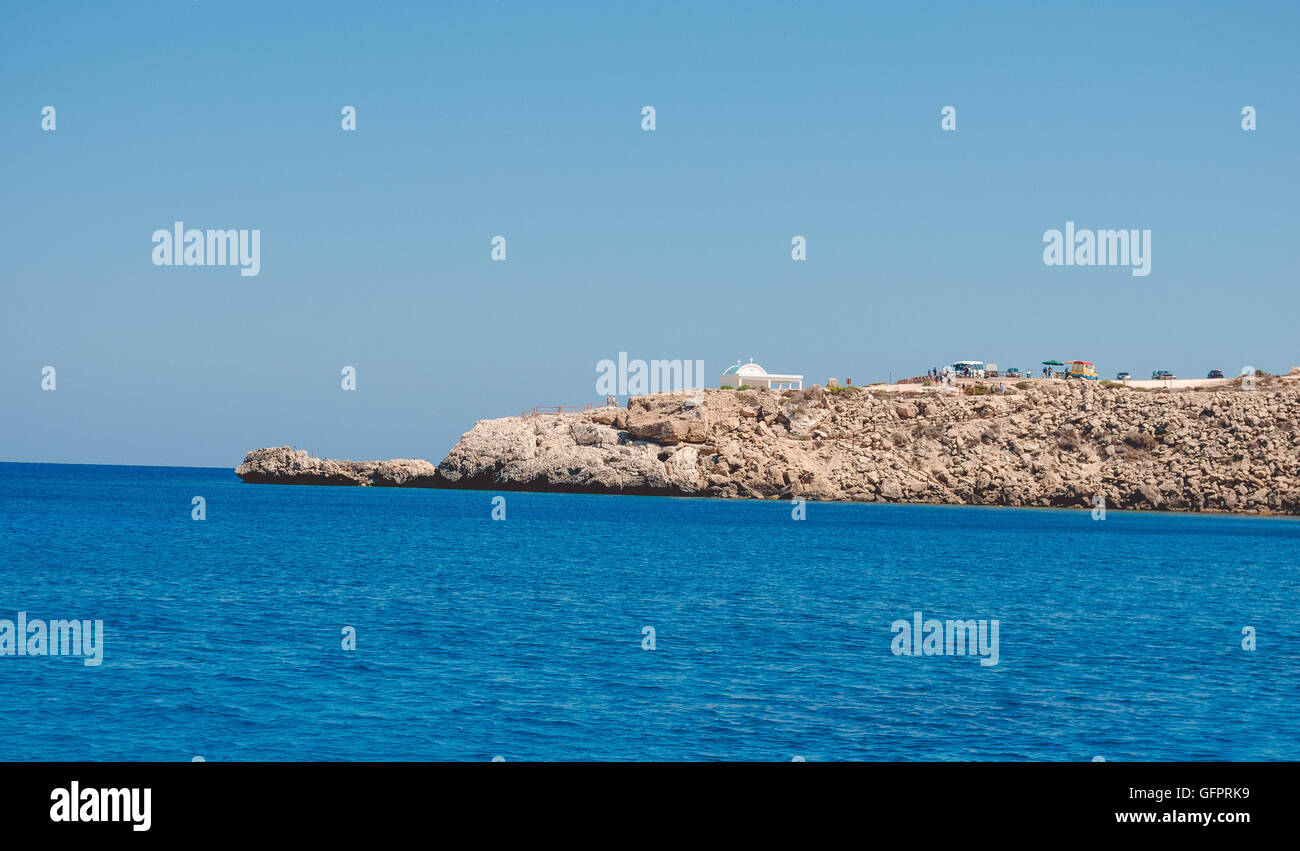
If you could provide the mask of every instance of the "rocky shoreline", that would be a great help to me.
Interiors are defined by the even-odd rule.
[[[626,408],[607,407],[580,413],[530,415],[478,421],[438,465],[411,459],[359,462],[314,458],[304,451],[281,447],[251,451],[235,471],[244,481],[262,483],[511,490],[978,505],[1088,507],[1101,495],[1109,508],[1281,514],[1300,514],[1300,370],[1286,377],[1259,377],[1253,390],[1236,383],[1213,389],[1145,390],[1081,381],[1035,381],[1018,383],[1005,394],[969,395],[944,387],[904,393],[869,388],[808,388],[800,391],[706,390],[695,401],[673,393],[633,397]]]

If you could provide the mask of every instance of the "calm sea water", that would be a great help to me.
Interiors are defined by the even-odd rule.
[[[245,485],[228,470],[0,464],[0,618],[94,618],[104,620],[104,663],[88,668],[79,658],[0,656],[0,760],[464,760],[791,760],[1230,760],[1300,758],[1300,520],[1110,512],[1097,522],[1087,512],[809,503],[806,521],[792,521],[790,503],[506,493],[506,520],[492,520],[492,493]],[[999,620],[999,664],[982,667],[975,656],[893,656],[891,624],[920,610],[928,617]],[[195,495],[206,498],[206,521],[190,519]],[[1243,626],[1257,630],[1257,650],[1242,650]],[[356,629],[356,650],[341,649],[343,627]],[[641,649],[646,625],[655,629],[656,650]]]

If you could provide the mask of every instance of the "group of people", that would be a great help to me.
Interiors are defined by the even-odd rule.
[[[976,376],[971,375],[970,371],[965,369],[958,371],[951,366],[945,366],[928,370],[924,377],[927,381],[937,384],[950,385],[955,384],[955,379],[959,377],[969,378]],[[996,392],[1006,393],[1006,386],[1004,382],[994,387],[990,388],[991,392]],[[1047,371],[1045,367],[1045,378]]]
[[[923,380],[936,384],[954,384],[956,378],[984,378],[982,372],[978,374],[974,373],[968,368],[956,368],[950,365],[931,368],[923,376]],[[1048,379],[1066,375],[1064,371],[1059,372],[1048,366],[1043,366],[1040,374],[1042,378]],[[1032,371],[1023,377],[1032,378]],[[918,382],[922,379],[908,379],[908,381]],[[1005,383],[1001,387],[1005,393]],[[1010,377],[1017,377],[1018,374]]]
[[[933,368],[927,372],[927,378],[934,383],[948,385],[954,384],[957,376],[952,367],[946,365],[939,368]]]

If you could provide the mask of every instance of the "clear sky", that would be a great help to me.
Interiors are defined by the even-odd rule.
[[[1296,262],[1300,135],[1300,3],[688,2],[239,3],[203,2],[7,3],[0,12],[0,460],[234,466],[253,447],[287,444],[342,458],[441,457],[475,421],[538,406],[595,401],[596,362],[628,351],[630,358],[704,359],[711,382],[733,360],[753,357],[772,371],[869,383],[968,358],[1029,367],[1047,358],[1095,360],[1102,375],[1168,369],[1184,377],[1300,364]],[[151,234],[179,220],[198,228],[260,228],[261,275],[249,278],[229,267],[154,267]],[[1043,233],[1069,220],[1081,227],[1151,229],[1152,272],[1043,265]],[[507,237],[507,261],[492,262],[490,239]],[[807,238],[807,261],[790,259],[792,236]],[[343,366],[357,367],[357,391],[340,389]],[[340,129],[342,106],[357,108],[357,130]],[[57,390],[41,390],[42,366],[57,368]],[[945,105],[957,108],[957,130],[939,127]],[[1256,107],[1257,131],[1242,131],[1244,105]],[[656,107],[656,130],[642,131],[642,106]],[[43,106],[56,107],[56,130],[41,130]]]

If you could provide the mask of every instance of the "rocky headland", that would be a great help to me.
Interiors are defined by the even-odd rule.
[[[436,467],[427,460],[403,459],[357,462],[315,458],[304,450],[295,450],[288,447],[275,447],[256,450],[247,454],[243,463],[236,468],[236,473],[246,482],[258,483],[357,486],[416,487],[438,487]]]
[[[546,491],[1018,506],[1092,506],[1095,495],[1104,497],[1108,508],[1300,514],[1300,370],[1287,377],[1259,377],[1254,390],[1235,382],[1210,389],[1147,390],[1093,382],[1037,380],[1008,386],[1005,394],[968,395],[948,387],[905,392],[870,388],[808,388],[800,391],[706,390],[691,398],[667,393],[633,397],[626,408],[609,407],[578,413],[528,415],[478,421],[437,466],[422,460],[352,462],[313,458],[304,451],[280,447],[251,451],[235,472],[247,482]]]

